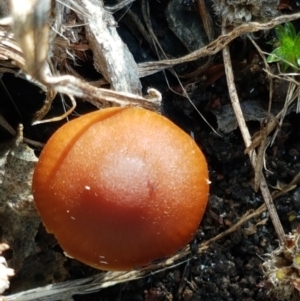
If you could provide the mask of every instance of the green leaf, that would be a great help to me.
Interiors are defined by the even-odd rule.
[[[287,22],[287,24],[286,22],[284,28],[286,35],[287,35],[291,38],[294,39],[296,36],[296,32],[295,28],[291,22]]]
[[[285,35],[285,31],[283,26],[281,25],[279,25],[275,27],[275,33],[279,41],[280,42],[283,38]]]
[[[277,62],[283,59],[277,54],[279,48],[275,49],[267,58],[267,62],[270,63]]]

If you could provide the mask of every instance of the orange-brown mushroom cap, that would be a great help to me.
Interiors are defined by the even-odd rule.
[[[202,218],[207,203],[209,187],[207,164],[205,158],[196,144],[188,135],[166,118],[158,114],[140,108],[109,108],[85,115],[64,125],[52,136],[41,153],[33,178],[33,192],[36,206],[45,226],[49,232],[54,234],[61,246],[68,255],[96,268],[106,270],[129,270],[146,265],[153,261],[173,254],[188,243],[193,237]]]

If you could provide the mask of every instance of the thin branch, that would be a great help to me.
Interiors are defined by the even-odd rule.
[[[238,37],[245,34],[255,32],[262,30],[269,30],[280,24],[295,20],[300,18],[300,12],[290,15],[283,15],[273,19],[269,22],[265,23],[251,22],[242,24],[234,29],[229,33],[224,34],[220,36],[215,40],[206,46],[187,55],[179,58],[159,61],[153,62],[147,62],[138,64],[138,66],[140,77],[143,77],[152,74],[179,64],[194,61],[200,58],[213,55],[221,51],[225,47],[232,41]]]
[[[228,87],[230,97],[231,101],[239,126],[246,148],[250,146],[252,142],[250,134],[246,124],[240,104],[235,85],[230,54],[228,45],[223,50],[223,58],[225,67],[225,71]],[[283,243],[285,235],[283,228],[276,210],[272,197],[265,179],[264,175],[261,175],[260,189],[264,200],[270,214],[271,219],[280,242]],[[257,160],[257,155],[254,149],[248,152],[252,167],[255,168]],[[226,27],[226,21],[223,20],[222,28],[222,32],[223,36],[227,34]]]

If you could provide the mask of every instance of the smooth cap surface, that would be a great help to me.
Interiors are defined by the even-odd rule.
[[[193,237],[203,216],[208,197],[209,185],[206,160],[196,143],[184,132],[169,120],[161,115],[139,108],[109,108],[85,115],[65,124],[50,139],[41,153],[33,178],[33,192],[36,206],[48,232],[53,233],[61,246],[68,255],[96,268],[106,270],[130,270],[148,264],[152,261],[172,255],[187,244]]]

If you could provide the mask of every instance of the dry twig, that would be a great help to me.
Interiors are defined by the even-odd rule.
[[[262,30],[269,30],[273,28],[277,25],[287,22],[298,19],[300,18],[300,13],[296,13],[291,15],[285,15],[275,18],[269,22],[265,23],[251,22],[242,24],[234,29],[230,32],[222,35],[206,46],[187,55],[179,58],[159,61],[160,62],[150,62],[142,63],[138,64],[139,71],[140,77],[143,77],[152,74],[179,64],[193,61],[203,57],[210,56],[214,55],[222,50],[222,49],[239,36],[255,32]]]
[[[223,58],[225,67],[225,71],[228,87],[230,97],[231,101],[244,141],[246,147],[249,147],[252,143],[250,134],[247,126],[243,116],[243,113],[240,106],[239,100],[234,82],[234,78],[233,74],[231,61],[230,54],[228,46],[223,48]],[[283,243],[285,234],[276,210],[271,194],[269,190],[264,176],[261,175],[260,189],[264,200],[267,207],[277,235],[280,242]],[[249,153],[249,158],[254,169],[257,161],[257,156],[255,150],[251,150]],[[227,35],[226,26],[226,22],[223,22],[222,27],[222,31],[223,35]]]
[[[111,15],[106,12],[102,2],[91,0],[80,0],[81,16],[86,23],[87,37],[94,52],[95,67],[102,72],[116,91],[97,88],[74,76],[53,74],[52,62],[49,63],[48,52],[49,47],[55,47],[55,43],[50,45],[49,37],[50,33],[48,15],[50,8],[50,0],[29,0],[23,1],[21,10],[17,0],[12,0],[12,10],[14,37],[7,28],[2,28],[2,37],[0,41],[0,57],[4,60],[13,60],[18,66],[28,74],[31,80],[38,83],[44,90],[51,91],[52,95],[59,93],[67,94],[70,98],[77,97],[88,101],[100,108],[111,106],[140,106],[160,113],[161,107],[161,94],[153,88],[147,97],[139,96],[141,88],[135,63],[130,52],[120,39],[116,37],[116,27]],[[51,97],[45,105],[44,113],[50,107]],[[102,27],[97,26],[100,21]],[[101,28],[101,36],[98,35]],[[60,119],[66,116],[62,115]],[[72,0],[72,4],[76,3]]]

